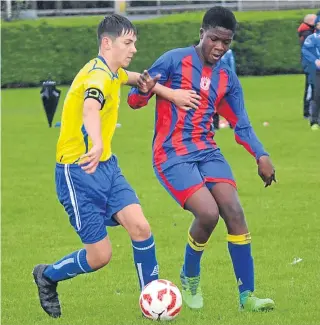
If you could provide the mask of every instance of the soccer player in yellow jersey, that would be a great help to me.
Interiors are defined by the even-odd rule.
[[[104,18],[98,26],[99,55],[84,66],[76,76],[65,99],[62,116],[61,131],[57,146],[55,179],[58,197],[69,216],[70,221],[85,247],[70,254],[52,264],[38,264],[33,271],[34,280],[37,285],[41,306],[48,315],[55,318],[61,316],[61,309],[57,291],[58,282],[75,277],[80,274],[96,271],[109,263],[111,256],[111,245],[105,226],[122,225],[128,232],[132,242],[134,261],[139,279],[141,289],[150,282],[158,278],[158,266],[156,258],[154,239],[147,221],[142,211],[137,196],[122,174],[117,161],[111,150],[111,142],[117,120],[120,88],[122,84],[136,85],[144,93],[150,90],[180,106],[192,108],[196,108],[198,95],[189,90],[172,90],[155,83],[160,76],[152,78],[146,72],[142,75],[124,70],[129,64],[135,52],[136,30],[130,21],[120,15],[111,15]]]

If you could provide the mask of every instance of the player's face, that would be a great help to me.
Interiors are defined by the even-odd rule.
[[[232,31],[221,27],[216,27],[206,30],[200,28],[200,45],[203,56],[206,62],[210,64],[214,64],[227,52],[229,48],[234,35]]]
[[[112,54],[119,66],[124,68],[128,66],[130,63],[134,55],[137,51],[135,45],[137,39],[136,35],[132,32],[129,32],[131,33],[123,34],[115,39],[112,43]]]

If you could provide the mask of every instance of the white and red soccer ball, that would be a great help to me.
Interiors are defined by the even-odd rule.
[[[139,299],[139,303],[141,310],[145,317],[155,320],[171,320],[178,316],[181,310],[182,306],[182,297],[180,291],[177,286],[167,280],[159,279],[153,281],[143,288]]]

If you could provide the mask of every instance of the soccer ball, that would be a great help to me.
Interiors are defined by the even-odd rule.
[[[139,302],[141,310],[145,317],[155,320],[171,320],[178,316],[181,310],[182,306],[182,297],[178,287],[171,282],[167,280],[160,279],[153,281],[146,286],[145,286],[140,295]]]

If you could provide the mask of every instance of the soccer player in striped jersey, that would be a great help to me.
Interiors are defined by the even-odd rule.
[[[236,19],[231,11],[222,7],[213,7],[205,13],[200,31],[200,41],[198,45],[172,50],[162,55],[153,65],[149,71],[151,77],[161,73],[160,83],[172,89],[192,89],[201,95],[199,109],[186,111],[164,99],[157,96],[155,123],[155,132],[153,142],[153,163],[155,174],[162,185],[181,207],[192,212],[195,218],[190,228],[185,253],[184,264],[181,270],[182,292],[185,303],[192,308],[200,308],[204,305],[200,283],[200,260],[221,214],[228,231],[227,239],[228,246],[239,290],[239,299],[241,308],[250,311],[272,310],[275,303],[270,299],[260,299],[254,295],[254,268],[251,250],[251,237],[237,193],[235,181],[230,167],[214,140],[214,131],[212,127],[212,116],[216,112],[226,118],[234,129],[236,141],[244,146],[257,162],[259,174],[267,188],[275,179],[275,171],[268,154],[256,136],[250,123],[245,108],[242,89],[236,74],[221,59],[231,44],[236,28]],[[141,94],[136,88],[132,88],[128,98],[129,105],[134,109],[145,106],[153,92]]]

